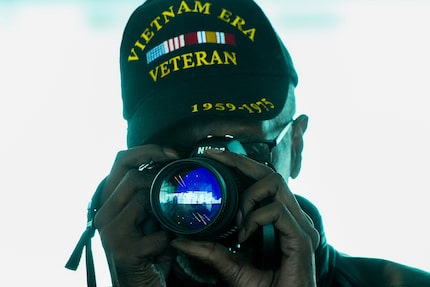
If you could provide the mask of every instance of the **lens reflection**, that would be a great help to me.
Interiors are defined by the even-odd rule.
[[[176,225],[179,229],[188,230],[195,230],[204,228],[211,224],[216,218],[220,209],[222,201],[221,187],[217,179],[212,172],[205,168],[201,167],[192,169],[182,170],[169,178],[163,181],[160,188],[159,199],[161,210],[165,217],[171,224]]]

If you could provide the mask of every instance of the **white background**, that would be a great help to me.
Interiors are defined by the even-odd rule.
[[[302,174],[290,184],[294,192],[306,196],[318,206],[324,219],[328,241],[340,251],[358,256],[383,257],[430,271],[429,191],[430,134],[428,105],[430,93],[429,83],[430,47],[428,30],[430,6],[429,1],[363,1],[259,0],[293,56],[300,79],[297,95],[298,111],[309,115],[310,121],[305,143]],[[67,271],[63,266],[84,228],[87,203],[99,181],[108,173],[117,151],[125,148],[125,123],[122,119],[118,62],[118,53],[122,30],[130,14],[141,1],[92,1],[90,6],[87,1],[0,1],[0,168],[2,199],[0,203],[0,256],[2,281],[11,286],[85,286],[84,263],[77,272]],[[109,280],[100,245],[96,239],[95,247],[99,285],[108,286]]]

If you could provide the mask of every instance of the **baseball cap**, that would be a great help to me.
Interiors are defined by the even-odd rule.
[[[145,143],[151,136],[187,118],[195,117],[202,121],[207,116],[233,117],[260,120],[272,119],[280,113],[286,101],[290,83],[297,85],[297,77],[290,55],[261,8],[253,0],[147,0],[132,13],[124,30],[120,51],[121,86],[123,103],[123,115],[128,124],[127,142],[130,147]]]

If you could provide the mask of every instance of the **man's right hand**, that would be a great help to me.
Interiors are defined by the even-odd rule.
[[[177,153],[173,150],[155,145],[146,145],[119,152],[109,175],[106,180],[99,198],[98,209],[95,218],[95,226],[99,231],[103,246],[108,260],[114,286],[164,286],[169,272],[171,258],[168,251],[170,244],[170,239],[168,233],[160,229],[157,222],[151,215],[149,201],[149,189],[155,174],[154,170],[146,169],[139,172],[138,167],[145,163],[156,162],[164,162],[178,159]]]

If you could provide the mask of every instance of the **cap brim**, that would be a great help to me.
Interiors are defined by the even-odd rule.
[[[134,115],[128,122],[128,134],[127,139],[129,147],[148,143],[149,138],[187,118],[197,116],[201,119],[217,116],[244,118],[252,120],[267,120],[276,117],[283,108],[286,101],[289,83],[285,81],[285,76],[267,75],[233,75],[218,82],[215,75],[211,86],[206,85],[208,81],[200,81],[196,79],[192,81],[184,81],[173,86],[166,85],[158,87],[155,96],[147,97],[145,101],[141,102]],[[267,87],[267,77],[271,78],[272,87]],[[178,95],[177,99],[172,94]]]

